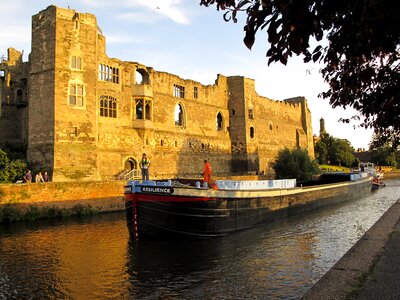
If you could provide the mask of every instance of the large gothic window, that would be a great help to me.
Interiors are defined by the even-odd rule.
[[[110,66],[103,64],[99,64],[98,77],[98,79],[102,81],[106,81],[119,84],[119,69],[115,67]]]
[[[174,114],[175,122],[175,124],[176,126],[185,127],[185,115],[183,107],[180,103],[175,106]]]

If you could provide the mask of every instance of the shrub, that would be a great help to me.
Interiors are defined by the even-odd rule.
[[[292,149],[284,148],[278,152],[277,159],[273,165],[276,175],[277,179],[287,179],[296,178],[297,181],[306,181],[311,180],[313,175],[320,173],[317,163],[310,158],[307,151],[302,149]]]

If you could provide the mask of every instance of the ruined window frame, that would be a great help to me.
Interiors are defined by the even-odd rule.
[[[100,111],[100,116],[103,117],[113,118],[117,118],[118,104],[117,98],[107,95],[101,95],[100,98],[100,105],[99,103]]]
[[[180,85],[174,84],[173,87],[173,93],[174,97],[181,98],[185,98],[185,87]]]
[[[68,105],[76,107],[83,108],[85,103],[84,98],[85,100],[85,88],[83,84],[79,83],[70,83],[69,86],[68,101]]]
[[[102,81],[105,81],[114,83],[119,84],[119,68],[100,63],[98,67],[98,79]]]
[[[194,87],[193,93],[194,99],[197,99],[198,97],[198,87]]]

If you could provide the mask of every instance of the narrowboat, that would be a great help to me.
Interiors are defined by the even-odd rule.
[[[351,200],[362,197],[371,192],[372,177],[365,173],[334,173],[322,175],[319,180],[308,183],[296,184],[296,179],[246,181],[216,180],[214,188],[204,187],[200,181],[179,179],[171,180],[147,181],[129,181],[125,188],[125,203],[127,223],[131,239],[135,240],[190,239],[203,239],[221,237],[235,232],[244,230],[296,214],[333,204]]]

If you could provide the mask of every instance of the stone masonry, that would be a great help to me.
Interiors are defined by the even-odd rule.
[[[32,48],[28,62],[22,62],[22,54],[12,48],[8,49],[8,58],[0,61],[0,94],[1,98],[0,125],[0,144],[19,145],[26,148],[29,162],[38,168],[49,170],[53,181],[84,180],[95,180],[115,178],[132,170],[135,175],[142,153],[146,152],[151,161],[150,176],[154,178],[178,176],[199,176],[202,171],[203,159],[209,158],[215,174],[222,175],[269,171],[278,151],[284,147],[307,149],[310,155],[314,156],[311,116],[305,97],[297,97],[278,102],[256,94],[254,80],[240,76],[227,77],[219,74],[214,85],[203,85],[196,81],[183,79],[175,75],[159,71],[136,62],[127,62],[108,57],[106,53],[106,38],[102,33],[94,15],[73,10],[50,6],[32,17]]]

